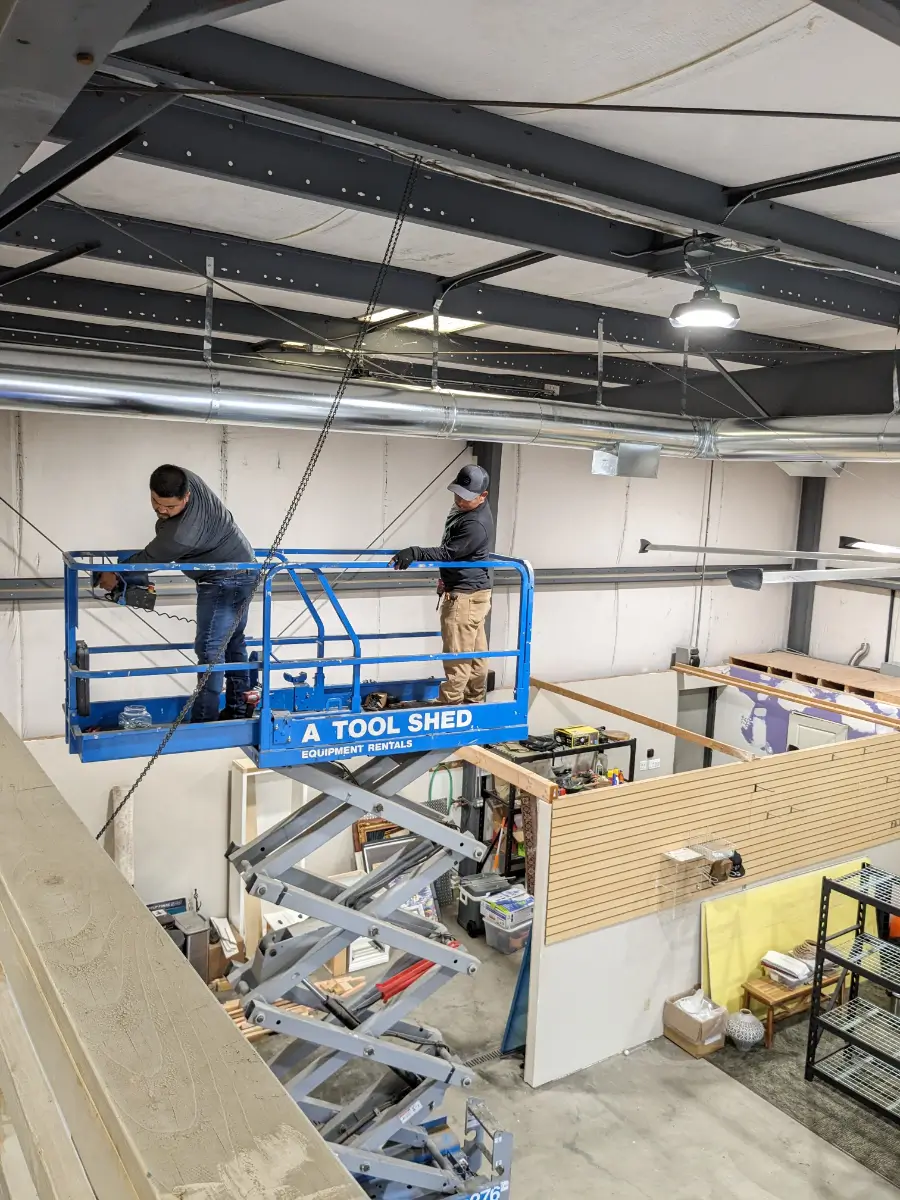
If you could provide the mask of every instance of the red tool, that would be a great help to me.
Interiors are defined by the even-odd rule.
[[[421,960],[395,975],[390,977],[375,985],[381,996],[382,1001],[386,1002],[402,992],[434,966],[434,964],[426,960]],[[458,948],[460,944],[458,941],[451,941],[448,945],[452,948]]]

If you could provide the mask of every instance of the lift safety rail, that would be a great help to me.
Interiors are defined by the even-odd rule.
[[[479,566],[517,573],[520,584],[515,649],[478,651],[479,659],[515,661],[513,698],[484,704],[435,707],[444,661],[472,658],[472,654],[440,652],[440,631],[358,632],[336,593],[337,575],[383,571],[395,550],[281,550],[267,568],[257,594],[262,606],[262,635],[246,637],[260,691],[260,701],[251,718],[181,725],[165,749],[167,754],[226,747],[245,748],[261,767],[276,769],[309,762],[401,752],[406,753],[515,740],[526,735],[534,572],[526,562],[498,555],[476,563],[454,563],[454,567]],[[128,581],[142,575],[184,572],[189,578],[210,571],[259,571],[267,552],[258,550],[256,563],[187,563],[133,564],[121,561],[130,551],[77,551],[65,555],[66,714],[69,749],[87,761],[151,756],[184,704],[186,694],[93,698],[91,686],[107,681],[179,676],[192,686],[208,665],[171,660],[171,655],[193,651],[193,642],[90,645],[79,633],[81,579],[103,571],[114,571],[125,580],[120,602],[130,599]],[[273,583],[282,577],[289,579],[315,630],[304,636],[281,636],[274,632]],[[152,722],[149,728],[118,728],[124,703],[143,703]],[[367,711],[366,699],[373,692],[388,694],[385,711]],[[418,678],[403,677],[416,662],[441,672]],[[427,644],[428,652],[402,653],[404,641]],[[442,563],[414,563],[410,571],[435,573]],[[126,664],[108,668],[95,665],[101,656],[114,656]],[[222,663],[215,671],[246,670],[242,664]],[[379,645],[393,641],[396,653],[382,653]]]

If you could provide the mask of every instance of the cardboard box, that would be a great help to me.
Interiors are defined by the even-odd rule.
[[[704,1020],[691,1016],[678,1007],[676,1002],[686,996],[690,996],[696,989],[689,990],[669,998],[665,1002],[663,1018],[664,1033],[667,1038],[694,1057],[705,1057],[723,1048],[725,1040],[725,1028],[729,1015],[728,1010],[716,1005],[714,1014]]]

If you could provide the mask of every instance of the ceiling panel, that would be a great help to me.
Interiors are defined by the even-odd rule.
[[[799,0],[745,0],[740,5],[704,0],[678,5],[678,19],[673,21],[672,0],[631,0],[624,15],[621,5],[590,0],[508,0],[456,0],[452,5],[431,0],[385,0],[376,4],[362,4],[357,0],[335,0],[318,8],[312,21],[307,0],[283,0],[281,4],[221,23],[225,28],[445,96],[494,99],[526,98],[573,99],[634,88],[648,78],[675,72],[687,62],[705,59],[806,5]]]
[[[391,218],[334,207],[305,199],[118,157],[98,166],[78,182],[68,186],[63,194],[88,207],[207,229],[268,242],[278,242],[304,249],[378,262],[382,259],[393,225]],[[517,247],[407,222],[404,226],[393,259],[395,265],[442,275],[454,275],[515,254]],[[29,166],[50,155],[57,148],[46,142],[32,158]]]
[[[561,6],[498,0],[486,6],[476,0],[430,7],[428,21],[422,21],[420,0],[391,0],[386,4],[361,7],[356,0],[334,0],[312,25],[303,18],[304,0],[286,0],[278,6],[225,23],[235,30],[433,92],[460,98],[612,101],[681,106],[752,107],[897,114],[895,81],[900,64],[900,48],[813,4],[782,0],[728,5],[709,0],[679,6],[674,20],[670,0],[635,0],[623,20],[620,7],[583,0],[564,0]],[[900,130],[896,125],[649,114],[547,112],[535,107],[505,114],[732,186],[895,151]],[[895,235],[898,191],[890,181],[878,187],[849,188],[836,202],[828,192],[807,194],[797,206]]]

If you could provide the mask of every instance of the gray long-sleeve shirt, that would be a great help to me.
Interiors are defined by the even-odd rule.
[[[184,510],[175,517],[156,520],[156,535],[148,545],[129,559],[134,563],[197,562],[223,563],[228,562],[252,563],[256,561],[251,545],[222,501],[198,475],[186,470],[189,498]],[[185,572],[195,582],[203,582],[215,577],[216,572]]]

